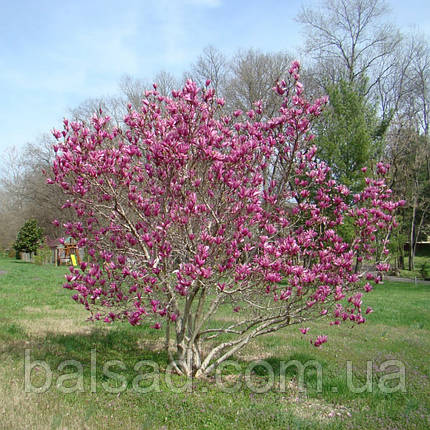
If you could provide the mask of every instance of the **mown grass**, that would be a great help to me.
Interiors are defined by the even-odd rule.
[[[410,271],[408,270],[409,258],[406,254],[404,260],[405,269],[399,271],[400,276],[404,278],[413,279],[411,280],[419,279],[417,280],[423,279],[422,266],[426,264],[430,265],[430,251],[427,248],[423,249],[419,249],[414,259],[414,269]],[[395,262],[392,258],[391,263],[392,267],[395,267]]]
[[[126,324],[103,325],[86,322],[87,312],[70,299],[70,292],[61,288],[66,268],[36,265],[0,258],[0,428],[71,429],[137,428],[142,429],[202,429],[206,428],[281,429],[426,429],[430,427],[430,359],[430,286],[399,283],[385,283],[366,296],[366,304],[374,308],[365,325],[356,326],[327,327],[326,322],[320,321],[311,325],[311,335],[323,333],[329,335],[329,342],[319,349],[310,345],[308,336],[303,336],[295,326],[259,339],[235,356],[241,370],[226,367],[223,378],[225,385],[241,384],[241,389],[233,393],[226,392],[211,378],[193,381],[190,390],[176,393],[170,389],[164,377],[167,361],[158,332],[146,326],[132,327]],[[29,350],[31,362],[43,359],[52,371],[53,381],[52,387],[42,394],[24,392],[24,350]],[[243,379],[244,371],[252,361],[262,358],[274,369],[275,384],[270,391],[260,394],[246,386]],[[138,373],[133,367],[141,360],[151,360],[162,370],[158,390],[144,394],[133,390],[132,383]],[[65,360],[76,360],[82,364],[84,391],[64,394],[55,385],[59,377],[76,368],[70,367],[59,371],[57,366]],[[385,393],[380,389],[381,379],[395,371],[380,369],[386,360],[399,360],[406,368],[406,392]],[[282,364],[291,360],[302,362],[316,360],[323,366],[322,393],[317,390],[317,372],[310,367],[306,373],[306,391],[298,390],[298,374],[294,365],[281,373]],[[126,369],[111,368],[127,380],[127,389],[117,394],[107,392],[103,385],[114,386],[120,382],[106,376],[103,367],[110,360],[122,360]],[[352,362],[354,387],[364,386],[368,361],[372,372],[372,392],[352,393],[347,378],[347,361]],[[267,369],[257,366],[253,372],[252,383],[259,387],[268,380]],[[41,365],[35,365],[31,374],[31,383],[42,385],[46,376]],[[96,350],[96,393],[91,392],[91,350]],[[176,387],[186,384],[186,378],[168,374]],[[279,383],[285,374],[286,388],[282,391]],[[77,380],[73,380],[63,385],[73,387]],[[224,312],[217,317],[225,319],[229,314]]]
[[[422,273],[421,269],[423,264],[428,263],[430,263],[430,258],[427,256],[416,256],[414,260],[414,266],[415,266],[414,270],[409,271],[407,268],[408,266],[408,262],[409,258],[405,256],[405,265],[406,269],[399,270],[399,273],[400,277],[409,279],[414,280],[416,279],[419,280],[423,279]],[[393,262],[392,261],[392,266],[394,266]]]

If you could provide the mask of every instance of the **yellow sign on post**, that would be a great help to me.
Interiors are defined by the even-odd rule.
[[[74,267],[78,266],[77,265],[77,260],[75,255],[73,254],[71,254],[71,260]]]

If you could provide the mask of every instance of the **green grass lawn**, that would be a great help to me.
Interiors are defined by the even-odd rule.
[[[70,299],[70,292],[61,288],[66,269],[0,259],[0,428],[99,429],[133,428],[146,429],[228,429],[232,428],[255,429],[430,429],[430,286],[401,283],[385,283],[366,296],[366,304],[374,308],[366,324],[359,326],[328,327],[326,322],[320,321],[311,325],[311,334],[328,334],[330,341],[318,350],[294,327],[260,338],[235,356],[241,369],[225,369],[223,378],[224,386],[237,384],[242,387],[231,394],[217,384],[214,378],[192,381],[187,392],[172,392],[164,378],[167,361],[158,331],[145,327],[132,327],[126,324],[109,325],[86,322],[87,312]],[[43,360],[52,371],[52,386],[44,393],[26,393],[24,381],[25,349],[30,352],[30,361]],[[274,370],[275,383],[269,391],[259,394],[245,384],[243,375],[252,360],[263,358]],[[161,373],[158,390],[146,393],[133,391],[132,384],[138,374],[132,367],[141,360],[150,360],[160,367]],[[291,360],[305,363],[310,360],[317,360],[322,366],[322,392],[316,388],[317,372],[309,368],[305,375],[306,391],[299,391],[298,375],[294,367],[287,368],[285,390],[279,385],[281,364]],[[83,371],[83,392],[63,393],[55,385],[76,367],[57,368],[65,360],[75,360],[81,363]],[[110,368],[127,380],[127,389],[117,393],[110,393],[102,386],[113,386],[115,381],[102,370],[109,360],[122,360],[126,369]],[[405,391],[383,392],[391,385],[384,378],[395,375],[400,364],[405,368]],[[353,393],[347,379],[347,361],[353,365],[353,387],[365,386],[368,365],[371,370],[370,392]],[[260,388],[269,380],[267,371],[262,366],[254,368],[251,383]],[[45,372],[36,362],[31,373],[31,381],[35,386],[44,384]],[[98,392],[91,392],[91,350],[96,350],[96,365],[92,375]],[[188,383],[184,377],[168,374],[176,387]],[[383,369],[388,360],[395,360],[396,366]],[[76,388],[76,379],[61,384]],[[391,380],[393,388],[399,384],[399,378]],[[217,317],[226,319],[229,314],[223,313]]]
[[[421,269],[422,265],[426,263],[430,264],[430,257],[426,256],[416,256],[414,260],[414,264],[415,266],[414,270],[410,271],[406,269],[404,270],[400,270],[400,276],[405,278],[414,279],[422,279],[422,274]],[[405,266],[407,269],[409,260],[407,256],[405,259]]]
[[[407,270],[409,262],[409,258],[406,254],[404,263],[405,265],[405,269],[400,271],[400,276],[404,278],[408,278],[413,280],[418,279],[419,280],[423,278],[421,269],[422,265],[426,263],[430,265],[430,257],[429,253],[426,248],[425,250],[419,250],[419,253],[415,256],[414,260],[414,264],[415,268],[411,271]],[[391,259],[390,263],[393,268],[395,265],[395,260]]]

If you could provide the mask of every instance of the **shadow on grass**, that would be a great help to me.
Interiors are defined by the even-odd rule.
[[[265,379],[273,377],[275,381],[279,381],[283,380],[287,383],[294,380],[294,384],[309,388],[314,392],[318,386],[318,378],[322,378],[322,382],[324,382],[324,376],[327,366],[325,362],[321,360],[316,356],[305,353],[294,353],[285,357],[278,357],[272,356],[259,361],[241,362],[242,372],[246,372],[246,369],[251,370],[251,375]]]
[[[143,328],[136,330],[121,327],[108,330],[97,328],[86,334],[61,334],[50,332],[43,338],[31,338],[24,334],[18,325],[8,324],[8,332],[11,337],[0,348],[1,361],[9,359],[15,362],[24,362],[25,350],[29,350],[32,377],[39,377],[37,360],[45,363],[52,372],[55,380],[62,374],[76,371],[76,365],[68,369],[63,364],[68,360],[73,360],[82,366],[83,376],[88,386],[92,373],[91,367],[95,365],[95,376],[97,383],[105,383],[114,386],[116,377],[109,372],[120,375],[128,387],[133,386],[133,382],[139,374],[153,374],[156,366],[160,372],[164,372],[168,364],[167,354],[163,350],[159,340],[151,342],[145,334]],[[252,385],[265,384],[272,376],[276,385],[271,385],[275,394],[282,386],[284,391],[295,396],[304,394],[308,398],[321,398],[330,403],[340,404],[360,398],[364,401],[373,402],[398,402],[403,405],[407,398],[407,393],[398,392],[388,395],[379,390],[377,380],[372,380],[372,391],[359,393],[351,391],[345,373],[320,358],[317,354],[294,353],[287,356],[272,356],[259,361],[234,359],[238,367],[226,366],[222,372],[222,380],[230,375],[235,377],[231,380],[243,381],[242,377],[248,373],[252,378]],[[363,387],[366,383],[366,375],[354,375],[354,387]],[[200,386],[206,386],[216,390],[214,378],[200,380]],[[136,371],[136,365],[146,360],[152,365],[142,365]],[[185,382],[185,378],[177,376],[180,387]],[[24,382],[24,369],[21,378]]]
[[[162,367],[167,366],[167,355],[161,345],[162,338],[150,338],[147,330],[143,327],[136,330],[119,326],[109,330],[103,328],[95,327],[88,333],[65,334],[49,332],[42,338],[29,336],[21,326],[6,319],[0,326],[1,334],[0,339],[3,344],[2,352],[15,357],[24,356],[25,349],[30,350],[32,360],[43,360],[55,367],[63,360],[76,360],[81,362],[84,366],[91,363],[91,352],[96,353],[97,361],[104,362],[111,360],[119,360],[130,363],[142,360],[152,360]],[[295,353],[286,357],[271,357],[260,360],[245,360],[235,357],[231,358],[240,366],[235,368],[226,367],[226,373],[243,373],[249,368],[252,374],[259,376],[267,376],[270,368],[276,378],[282,374],[292,378],[297,376],[303,367],[306,375],[316,373],[315,364],[323,369],[326,367],[326,363],[320,360],[318,356],[304,353]]]
[[[26,264],[31,265],[35,263],[33,263],[28,261],[20,260],[14,260],[10,261],[11,263],[20,264]]]
[[[138,362],[145,360],[153,362],[161,369],[165,368],[167,364],[167,355],[164,351],[157,349],[156,343],[147,341],[142,345],[142,333],[132,333],[128,330],[120,329],[106,330],[95,328],[89,333],[81,334],[61,334],[48,332],[44,338],[33,338],[26,336],[18,325],[8,324],[7,327],[9,339],[4,342],[0,351],[4,358],[10,357],[14,360],[24,360],[26,350],[28,351],[31,363],[42,361],[55,373],[59,365],[68,360],[74,360],[82,365],[84,377],[89,377],[92,363],[96,365],[97,379],[104,380],[104,367],[109,361],[118,360],[122,362],[121,374],[131,380],[136,374],[134,367]],[[146,369],[142,369],[143,374]]]
[[[26,337],[25,330],[18,324],[11,322],[6,318],[0,318],[0,328],[1,332],[0,339],[2,343],[10,340],[23,339]]]
[[[8,356],[16,360],[24,360],[25,350],[29,351],[31,363],[38,361],[43,361],[53,370],[58,369],[59,365],[67,360],[74,360],[80,363],[84,370],[84,375],[90,375],[91,363],[95,361],[98,375],[104,374],[103,367],[110,361],[119,360],[125,365],[122,374],[131,376],[137,363],[144,360],[151,361],[161,370],[165,369],[168,364],[167,354],[163,349],[159,339],[148,339],[148,334],[144,327],[133,331],[128,327],[116,327],[109,330],[101,328],[94,328],[90,333],[78,334],[60,334],[49,331],[44,338],[28,336],[19,325],[10,322],[2,325],[2,346],[1,351],[4,357]],[[248,369],[253,376],[264,378],[269,377],[269,372],[273,372],[275,379],[279,380],[281,374],[287,381],[300,378],[304,368],[304,380],[307,385],[316,385],[318,370],[314,364],[318,363],[323,370],[327,365],[319,360],[314,355],[296,353],[286,357],[272,357],[262,360],[263,364],[259,364],[258,360],[248,361],[232,358],[240,367],[226,366],[223,370],[223,375],[244,374]],[[150,367],[147,371],[154,371]]]
[[[370,385],[367,385],[367,376],[364,372],[354,373],[352,380],[348,382],[347,378],[346,369],[333,368],[327,361],[323,360],[319,356],[305,353],[294,353],[285,357],[271,357],[258,361],[241,361],[241,373],[244,374],[247,368],[252,368],[251,374],[267,382],[272,376],[275,381],[286,384],[287,390],[306,392],[306,396],[312,398],[322,398],[335,404],[347,401],[354,401],[358,398],[367,399],[374,401],[397,401],[404,402],[408,395],[400,390],[391,393],[380,388],[379,380],[381,375],[374,374],[370,379]],[[394,387],[399,381],[395,380]]]
[[[318,357],[310,354],[302,353],[294,353],[287,357],[280,358],[278,357],[270,357],[263,360],[268,363],[273,370],[275,376],[279,376],[281,371],[285,374],[292,376],[297,376],[300,367],[311,368],[317,363],[321,366],[321,368],[325,367],[325,362],[317,359]]]

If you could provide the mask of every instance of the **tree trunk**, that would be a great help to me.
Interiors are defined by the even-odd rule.
[[[362,261],[359,261],[358,257],[360,257],[360,254],[357,254],[356,262],[355,265],[354,269],[354,273],[357,274],[361,271],[362,265]]]
[[[427,209],[425,206],[422,210],[420,221],[415,235],[414,247],[413,254],[415,257],[416,253],[416,249],[419,237],[421,233],[422,228],[424,219],[426,214]]]
[[[201,366],[202,360],[202,355],[200,343],[196,334],[198,333],[200,320],[205,296],[205,292],[201,293],[198,308],[194,317],[191,313],[191,300],[189,306],[185,307],[183,315],[177,318],[174,325],[175,336],[173,352],[171,349],[170,340],[170,323],[166,330],[166,341],[165,346],[171,366],[175,369],[177,373],[189,376],[194,376]]]
[[[180,342],[182,343],[176,345],[177,352],[176,356],[170,364],[181,374],[188,376],[195,376],[201,367],[201,353],[197,343],[191,344],[184,342]]]
[[[403,270],[405,269],[404,254],[404,245],[403,243],[399,243],[399,247],[398,262],[398,266],[399,270]]]
[[[413,272],[414,268],[414,259],[415,241],[414,243],[415,235],[415,223],[417,199],[416,196],[413,201],[413,208],[411,222],[410,230],[409,247],[409,257],[408,270]]]

